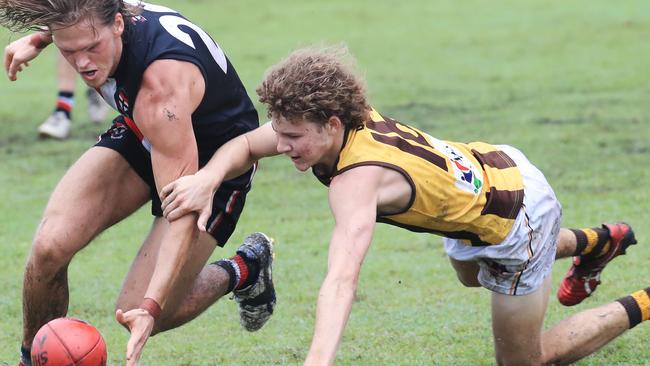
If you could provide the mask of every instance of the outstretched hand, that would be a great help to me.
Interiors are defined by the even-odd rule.
[[[203,177],[197,173],[193,175],[184,176],[167,185],[161,190],[160,195],[164,217],[171,222],[191,212],[197,212],[199,216],[197,223],[198,228],[203,231],[206,231],[206,225],[212,211],[213,189],[214,185]]]
[[[32,38],[38,35],[36,34],[32,34],[23,37],[10,43],[9,45],[5,47],[4,58],[4,65],[8,78],[12,81],[17,81],[17,73],[22,71],[24,66],[25,67],[29,66],[29,62],[39,55],[43,48],[36,47]]]
[[[130,338],[127,344],[126,359],[126,366],[137,366],[144,347],[153,329],[154,323],[154,318],[145,310],[138,308],[125,312],[120,309],[116,310],[116,320],[123,325],[128,328],[131,334]]]

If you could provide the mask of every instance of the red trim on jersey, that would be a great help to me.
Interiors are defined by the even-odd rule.
[[[144,136],[143,134],[139,129],[133,120],[126,116],[124,116],[124,120],[128,126],[136,135],[141,142],[144,138]]]

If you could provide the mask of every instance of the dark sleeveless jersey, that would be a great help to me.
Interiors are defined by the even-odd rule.
[[[189,62],[197,66],[203,76],[205,83],[205,93],[200,104],[192,115],[192,123],[198,146],[200,167],[209,160],[216,149],[231,139],[257,127],[258,123],[257,113],[244,87],[235,70],[222,51],[209,35],[174,10],[164,7],[145,3],[142,14],[134,18],[126,28],[123,37],[123,50],[119,64],[115,72],[100,89],[102,95],[109,104],[125,117],[128,125],[138,136],[146,148],[150,150],[150,143],[137,127],[137,121],[133,122],[133,110],[144,73],[148,66],[156,60],[169,59]]]

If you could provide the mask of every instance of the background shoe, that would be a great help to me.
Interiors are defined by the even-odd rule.
[[[65,139],[69,137],[71,126],[71,120],[67,117],[65,113],[59,111],[51,114],[38,128],[39,135],[46,138]]]
[[[557,296],[560,303],[566,306],[570,306],[577,305],[592,294],[600,283],[600,276],[602,271],[609,262],[619,255],[625,254],[626,250],[629,246],[637,243],[632,230],[628,224],[622,223],[616,224],[603,224],[602,227],[608,230],[610,238],[610,246],[607,253],[599,257],[593,258],[582,256],[577,256],[573,258],[573,263],[567,274],[563,280],[558,291]]]
[[[107,116],[109,108],[110,108],[97,91],[91,88],[88,88],[86,93],[87,99],[87,109],[89,118],[92,123],[98,124],[104,122]]]
[[[269,238],[263,233],[254,233],[245,239],[243,244],[237,249],[237,254],[247,257],[250,260],[254,260],[258,261],[260,270],[256,281],[251,285],[243,289],[233,291],[234,299],[239,303],[240,309],[240,322],[243,328],[251,332],[259,330],[269,319],[273,313],[276,302],[276,297],[272,277],[273,247],[273,240]]]

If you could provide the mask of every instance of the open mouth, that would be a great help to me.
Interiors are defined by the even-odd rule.
[[[84,78],[88,79],[92,79],[96,76],[97,72],[97,70],[93,70],[89,71],[85,71],[81,72],[81,74]]]

